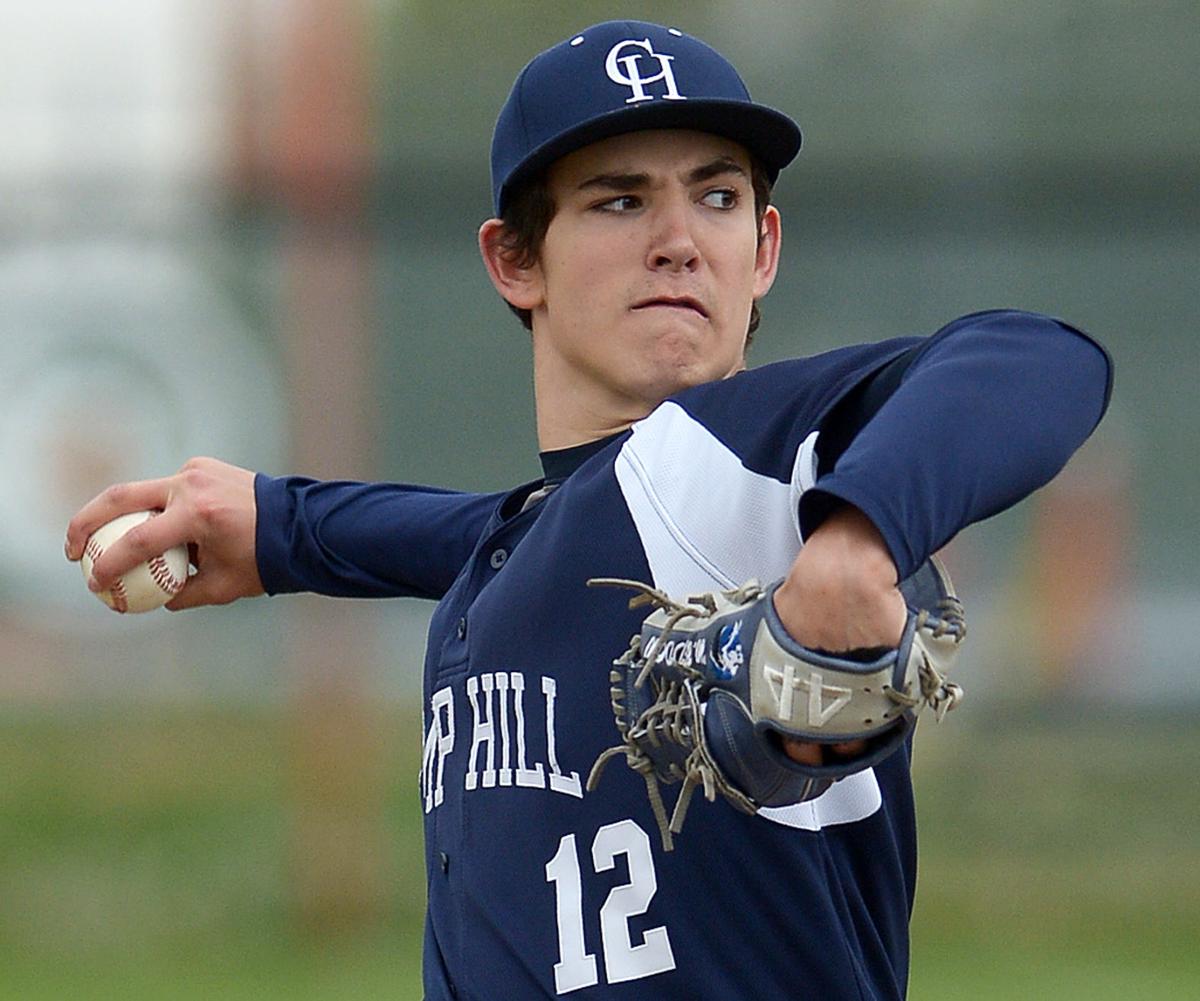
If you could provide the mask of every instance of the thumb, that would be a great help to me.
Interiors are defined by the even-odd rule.
[[[180,611],[198,607],[227,604],[242,596],[236,591],[228,577],[199,571],[191,576],[183,588],[164,606],[170,611]]]

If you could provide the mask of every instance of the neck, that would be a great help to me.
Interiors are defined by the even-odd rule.
[[[539,450],[544,452],[567,448],[598,440],[628,429],[639,418],[607,424],[601,422],[591,423],[557,419],[555,415],[544,415],[540,403],[538,409],[537,429]]]
[[[627,429],[641,417],[636,417],[625,421],[607,422],[602,421],[574,420],[569,416],[555,413],[552,408],[544,408],[539,400],[537,407],[537,429],[539,450],[543,452],[567,448],[604,438]]]
[[[556,357],[538,351],[535,346],[534,357],[534,389],[539,449],[543,451],[562,449],[607,437],[625,430],[651,412],[657,402],[639,400],[613,393],[595,382],[582,377]]]

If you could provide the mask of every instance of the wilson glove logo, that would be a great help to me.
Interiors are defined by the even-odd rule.
[[[655,95],[646,93],[644,86],[662,81],[666,91],[661,97],[665,100],[686,100],[679,94],[671,65],[674,56],[655,52],[648,38],[643,40],[629,39],[619,42],[610,49],[605,59],[605,69],[610,81],[631,88],[632,96],[626,99],[625,104],[653,100]],[[656,74],[649,76],[641,76],[640,65],[643,51],[650,59],[657,60],[659,68]],[[642,50],[626,55],[622,54],[626,49]]]
[[[706,644],[703,638],[671,640],[665,643],[659,643],[654,658],[655,664],[687,668],[695,664],[703,664],[705,659],[705,650]]]
[[[724,626],[718,634],[717,648],[712,655],[717,675],[724,680],[732,680],[744,663],[744,653],[740,640],[742,619]]]

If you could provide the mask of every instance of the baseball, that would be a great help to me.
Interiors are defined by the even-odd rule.
[[[162,554],[138,565],[121,576],[110,589],[97,593],[97,597],[119,613],[138,613],[152,610],[162,606],[181,590],[187,581],[189,560],[186,546],[176,546]],[[88,540],[80,562],[85,581],[90,577],[93,564],[106,549],[133,527],[156,515],[155,511],[141,511],[120,516],[102,526]]]

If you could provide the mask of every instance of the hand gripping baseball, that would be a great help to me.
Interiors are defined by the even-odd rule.
[[[92,566],[89,587],[97,593],[108,589],[128,570],[178,545],[187,545],[191,562],[197,569],[166,607],[172,610],[229,602],[238,598],[264,593],[255,558],[256,507],[253,472],[210,458],[192,458],[172,477],[113,485],[85,505],[69,523],[65,549],[68,560],[79,560],[88,540],[99,527],[130,511],[150,510],[162,513],[134,527],[106,548]]]
[[[594,789],[607,762],[620,754],[644,778],[666,851],[681,828],[693,791],[699,784],[710,802],[718,792],[749,814],[761,807],[789,805],[817,797],[839,779],[877,764],[900,747],[925,704],[933,708],[939,719],[962,699],[962,689],[944,678],[967,632],[963,609],[940,562],[931,558],[899,586],[909,611],[898,647],[836,655],[797,644],[782,626],[771,598],[779,583],[765,588],[754,580],[735,590],[692,596],[682,603],[647,585],[631,581],[595,577],[588,584],[626,586],[638,590],[629,607],[655,606],[626,651],[613,662],[611,700],[621,743],[603,753],[594,764],[587,787]],[[857,743],[857,754],[811,764],[799,762],[784,752],[784,739],[822,745]],[[683,782],[669,822],[659,785]]]

